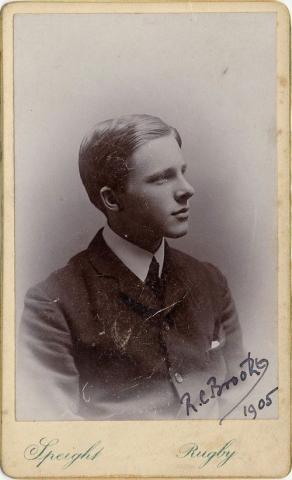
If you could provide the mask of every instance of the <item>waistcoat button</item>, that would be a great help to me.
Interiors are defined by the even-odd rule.
[[[181,383],[183,382],[183,378],[181,374],[177,372],[175,372],[174,374],[175,380],[176,378],[177,383]]]

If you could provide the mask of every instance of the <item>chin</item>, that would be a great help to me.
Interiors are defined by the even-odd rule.
[[[168,238],[179,238],[186,235],[188,232],[188,225],[185,226],[178,229],[170,231],[164,233],[164,236]]]

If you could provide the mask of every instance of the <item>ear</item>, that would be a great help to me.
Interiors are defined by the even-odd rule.
[[[103,203],[106,209],[112,211],[112,212],[116,212],[120,210],[120,207],[118,199],[115,193],[110,187],[105,186],[100,189],[100,196]]]

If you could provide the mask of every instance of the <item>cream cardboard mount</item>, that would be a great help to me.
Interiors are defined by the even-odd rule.
[[[278,2],[75,2],[12,2],[2,8],[2,221],[2,428],[1,466],[7,475],[16,478],[114,477],[185,478],[280,478],[290,471],[290,238],[290,79],[289,74],[290,20],[287,8]],[[149,315],[131,296],[123,297],[124,304],[113,308],[115,293],[104,295],[100,278],[95,281],[100,308],[93,343],[92,326],[86,323],[81,290],[62,285],[60,292],[74,302],[82,325],[77,351],[72,355],[73,328],[60,297],[33,299],[34,327],[24,334],[21,321],[26,291],[65,265],[72,256],[85,249],[105,221],[104,216],[89,203],[78,173],[78,149],[83,136],[102,120],[136,114],[154,117],[176,128],[182,140],[181,146],[172,131],[138,145],[135,159],[147,158],[147,166],[163,172],[163,178],[149,177],[143,191],[138,189],[141,164],[131,170],[127,154],[123,160],[128,180],[135,178],[136,198],[160,198],[156,213],[163,210],[165,198],[180,203],[182,210],[170,218],[178,229],[189,221],[189,234],[169,241],[162,264],[174,247],[199,260],[197,265],[204,264],[223,292],[223,278],[210,264],[215,264],[227,279],[238,311],[244,346],[242,352],[238,346],[236,368],[222,380],[216,374],[224,347],[226,353],[233,330],[226,327],[231,309],[225,308],[225,319],[207,347],[202,342],[207,336],[207,320],[193,333],[211,304],[201,279],[195,289],[190,274],[177,281],[177,290],[187,284],[186,292],[193,300],[179,317],[172,313],[187,301],[173,289],[171,298]],[[129,384],[130,367],[152,361],[158,355],[154,340],[138,357],[151,329],[159,333],[164,348],[159,369],[170,367],[162,388],[154,369],[146,385],[141,368],[136,383]],[[84,414],[93,397],[91,380],[84,383],[78,357],[90,341],[93,354],[89,368],[98,367],[98,389],[94,390],[96,414]],[[186,358],[197,358],[203,348],[215,367],[205,378],[191,361],[186,368]],[[136,284],[145,286],[144,299],[149,310],[155,300],[145,279],[140,278],[136,270]],[[102,197],[111,212],[121,208],[106,186]],[[126,308],[135,310],[135,336],[127,323]],[[107,355],[111,339],[118,340],[119,358]],[[134,250],[137,260],[127,278],[149,257]],[[133,242],[124,238],[124,251],[133,259]],[[143,335],[137,333],[145,319],[152,322]],[[176,264],[176,274],[191,269],[191,259],[185,267]],[[30,365],[25,381],[19,372],[24,364]],[[189,171],[175,167],[183,156]],[[178,351],[176,369],[172,370],[172,351]],[[167,409],[175,397],[177,404],[176,414]],[[136,202],[130,204],[133,212],[146,207]],[[105,263],[109,248],[107,243],[101,259]],[[107,318],[104,330],[100,330],[100,318]],[[189,330],[182,332],[188,314]],[[128,387],[127,395],[120,387],[124,381]],[[23,342],[30,345],[22,357]],[[39,329],[46,317],[47,330]],[[116,367],[120,373],[111,383]],[[166,323],[173,314],[176,321]],[[41,361],[31,362],[33,355]],[[124,287],[129,294],[129,282]]]

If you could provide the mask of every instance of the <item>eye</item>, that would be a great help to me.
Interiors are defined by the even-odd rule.
[[[162,177],[158,179],[157,179],[155,183],[158,185],[161,185],[167,183],[169,179],[169,177],[165,176],[163,177]]]
[[[161,185],[165,184],[173,179],[177,176],[177,171],[174,169],[170,168],[165,170],[151,176],[146,179],[146,183],[151,183],[157,185]]]

